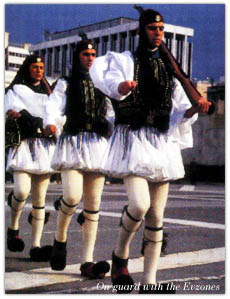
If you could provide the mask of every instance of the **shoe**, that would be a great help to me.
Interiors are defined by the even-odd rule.
[[[7,247],[10,251],[15,252],[22,252],[24,249],[25,245],[24,241],[20,238],[19,237],[19,230],[13,230],[9,228],[8,227],[7,236]]]
[[[66,246],[67,242],[60,242],[56,240],[54,240],[54,243],[50,259],[50,265],[52,269],[52,270],[63,271],[66,266],[66,259],[67,253]]]
[[[168,286],[170,284],[165,283],[163,284],[151,284],[141,285],[139,290],[139,294],[175,294],[176,292],[176,291],[172,289]]]
[[[41,247],[37,247],[31,248],[30,253],[30,255],[31,261],[38,262],[46,262],[50,260],[52,252],[53,246],[49,245]]]
[[[85,276],[91,279],[100,279],[104,278],[106,273],[109,272],[110,268],[110,264],[105,261],[101,261],[96,263],[91,262],[87,262],[81,265],[80,269],[81,273],[81,276]]]
[[[128,266],[128,259],[122,259],[116,256],[115,255],[113,251],[112,260],[112,264],[111,277],[112,283],[118,294],[124,294],[132,292],[132,291],[134,287],[134,282],[128,271],[127,264]]]

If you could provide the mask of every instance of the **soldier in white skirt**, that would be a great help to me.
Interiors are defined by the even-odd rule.
[[[105,175],[101,173],[101,165],[107,146],[110,127],[108,119],[112,117],[108,104],[112,107],[110,102],[107,102],[103,93],[94,87],[93,83],[89,75],[89,70],[96,56],[96,51],[91,41],[86,38],[76,44],[73,56],[72,72],[70,78],[63,78],[59,79],[53,92],[50,96],[51,101],[47,113],[49,120],[49,124],[54,124],[53,117],[57,115],[66,115],[66,121],[62,134],[58,140],[52,163],[52,167],[61,172],[63,188],[63,196],[60,201],[58,212],[57,228],[51,260],[51,269],[60,271],[64,269],[66,265],[67,251],[66,249],[68,228],[71,220],[81,199],[83,198],[83,210],[78,217],[78,221],[82,228],[82,232],[83,248],[81,258],[81,275],[90,278],[103,278],[110,268],[108,263],[104,261],[95,263],[93,256],[99,219],[99,211],[102,193],[105,179]]]
[[[19,221],[25,202],[31,190],[32,202],[33,207],[28,219],[32,227],[32,246],[30,252],[30,256],[31,260],[37,262],[48,261],[50,257],[52,249],[52,245],[41,246],[41,240],[45,219],[45,215],[48,216],[45,212],[45,201],[46,193],[51,175],[54,171],[51,166],[51,162],[55,147],[55,135],[58,129],[54,126],[47,129],[46,124],[45,108],[49,100],[48,96],[51,92],[51,88],[44,77],[44,62],[41,57],[34,55],[30,55],[25,60],[14,79],[6,91],[5,102],[5,107],[7,123],[11,122],[15,123],[20,133],[19,136],[21,140],[18,144],[11,144],[8,153],[6,170],[13,173],[14,183],[14,191],[9,194],[8,203],[11,209],[11,223],[7,233],[7,247],[10,251],[17,252],[23,251],[25,245],[23,240],[19,236]],[[10,135],[10,132],[5,133]]]
[[[129,204],[123,210],[118,240],[112,256],[112,270],[111,277],[113,285],[117,288],[118,293],[127,293],[132,291],[134,282],[128,271],[129,246],[136,232],[145,220],[142,251],[144,258],[144,269],[141,284],[140,293],[171,293],[166,284],[158,287],[156,279],[157,268],[160,256],[163,238],[163,218],[168,196],[169,182],[183,178],[185,173],[181,153],[181,149],[193,146],[192,131],[191,127],[197,118],[196,111],[206,112],[209,106],[203,99],[199,108],[192,108],[190,103],[181,85],[174,75],[171,66],[159,48],[164,34],[164,23],[162,15],[155,11],[149,9],[142,12],[139,22],[139,45],[134,54],[128,51],[122,53],[108,52],[105,56],[99,57],[95,60],[90,70],[90,74],[95,86],[112,99],[115,112],[115,129],[110,139],[109,144],[102,163],[103,170],[107,175],[124,179]]]

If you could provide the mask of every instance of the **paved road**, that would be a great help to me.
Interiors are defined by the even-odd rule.
[[[178,294],[223,294],[225,290],[225,266],[224,262],[225,256],[224,240],[225,234],[224,187],[220,185],[196,185],[198,186],[172,184],[170,188],[169,199],[165,214],[164,226],[169,238],[166,255],[161,258],[157,278],[159,282],[171,282],[172,288],[176,288]],[[81,250],[81,229],[74,216],[69,229],[68,240],[68,255],[67,266],[64,271],[58,272],[50,270],[49,263],[34,263],[29,261],[29,253],[31,241],[31,227],[26,220],[31,208],[31,202],[28,198],[21,220],[20,234],[26,243],[26,247],[23,253],[13,253],[6,250],[6,260],[5,287],[6,293],[31,294],[106,294],[117,293],[111,286],[110,273],[104,280],[86,280],[80,276]],[[101,215],[95,253],[95,260],[111,260],[111,254],[116,242],[116,238],[119,228],[119,224],[122,207],[128,202],[123,185],[106,185],[103,194],[101,208]],[[51,184],[47,195],[47,208],[51,213],[50,221],[45,227],[42,245],[52,244],[56,226],[56,212],[53,208],[53,201],[61,195],[61,185]],[[132,243],[130,254],[129,269],[136,283],[136,289],[133,293],[138,293],[138,284],[141,279],[142,265],[143,259],[140,254],[143,227],[137,233]],[[9,208],[6,206],[6,230],[8,226]],[[6,196],[12,189],[12,185],[6,185]],[[82,209],[80,204],[77,214]]]

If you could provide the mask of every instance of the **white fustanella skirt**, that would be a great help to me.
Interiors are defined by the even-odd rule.
[[[108,144],[107,139],[93,132],[79,132],[77,135],[73,136],[63,132],[59,138],[56,147],[51,166],[56,170],[73,169],[86,171],[93,172],[101,172],[101,166]]]
[[[51,163],[53,156],[55,148],[55,144],[46,138],[29,138],[22,141],[20,145],[17,147],[10,148],[7,159],[7,163],[6,170],[10,172],[16,171],[20,171],[35,174],[41,174],[52,173],[57,172],[51,167]]]
[[[123,178],[129,175],[134,175],[143,177],[152,182],[158,182],[178,179],[184,177],[184,168],[179,144],[171,137],[166,134],[160,134],[156,129],[148,127],[143,127],[137,130],[132,130],[128,125],[118,125],[115,129],[109,141],[108,147],[105,153],[101,167],[103,172],[110,176],[121,178]]]

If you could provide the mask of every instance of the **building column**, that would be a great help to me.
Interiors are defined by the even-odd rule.
[[[183,62],[182,67],[185,73],[187,74],[188,70],[188,53],[187,49],[188,45],[187,42],[188,40],[187,35],[185,35],[183,47],[183,55],[182,53],[183,58]]]
[[[66,44],[64,45],[62,45],[61,60],[61,76],[66,76],[67,72],[67,61],[68,45]]]
[[[189,62],[188,61],[190,68],[189,74],[189,77],[192,78],[192,73],[193,69],[192,68],[192,64],[193,50],[193,44],[192,43],[190,44],[191,50],[189,57],[189,60],[188,58]]]
[[[135,37],[134,49],[135,51],[139,43],[139,36],[137,33]]]
[[[52,54],[53,48],[48,48],[47,51],[47,57],[46,72],[48,77],[52,77],[52,58],[53,52]]]
[[[115,34],[110,35],[110,43],[111,51],[117,52],[118,50],[118,37],[119,33],[115,33]],[[111,43],[113,43],[113,47],[112,48]]]
[[[62,76],[62,57],[63,49],[63,45],[60,45],[60,50],[59,59],[59,63],[60,77]]]
[[[45,77],[47,74],[47,68],[46,70],[47,62],[47,49],[42,49],[41,51],[41,55],[40,55],[44,61],[45,65]]]
[[[48,58],[49,54],[48,51],[49,53],[49,48],[46,48],[45,55],[45,64],[46,76],[48,76]]]
[[[52,64],[51,75],[54,79],[55,78],[54,74],[55,64],[55,47],[53,47],[52,50]]]
[[[61,69],[60,66],[61,52],[60,50],[61,46],[57,46],[55,47],[54,48],[54,75],[52,75],[56,78],[59,78],[60,77],[60,73]],[[57,56],[58,54],[58,58]]]
[[[117,51],[120,52],[122,51],[120,50],[121,48],[121,36],[120,32],[118,32],[117,41]]]
[[[125,51],[129,50],[129,31],[126,31],[128,32],[124,32],[126,33],[125,42]]]
[[[98,56],[101,56],[102,54],[102,45],[103,41],[101,36],[99,37],[97,38],[99,38],[98,49]]]
[[[72,53],[71,55],[72,51],[71,53],[72,49],[72,44],[68,44],[67,47],[67,54],[66,61],[67,71],[66,73],[68,77],[70,75],[71,67],[71,57]]]
[[[110,34],[106,36],[108,36],[107,48],[107,52],[110,51],[111,51],[111,42],[112,36]]]
[[[174,57],[176,58],[176,50],[177,48],[176,35],[177,34],[173,33],[172,44],[172,50],[171,51]]]

